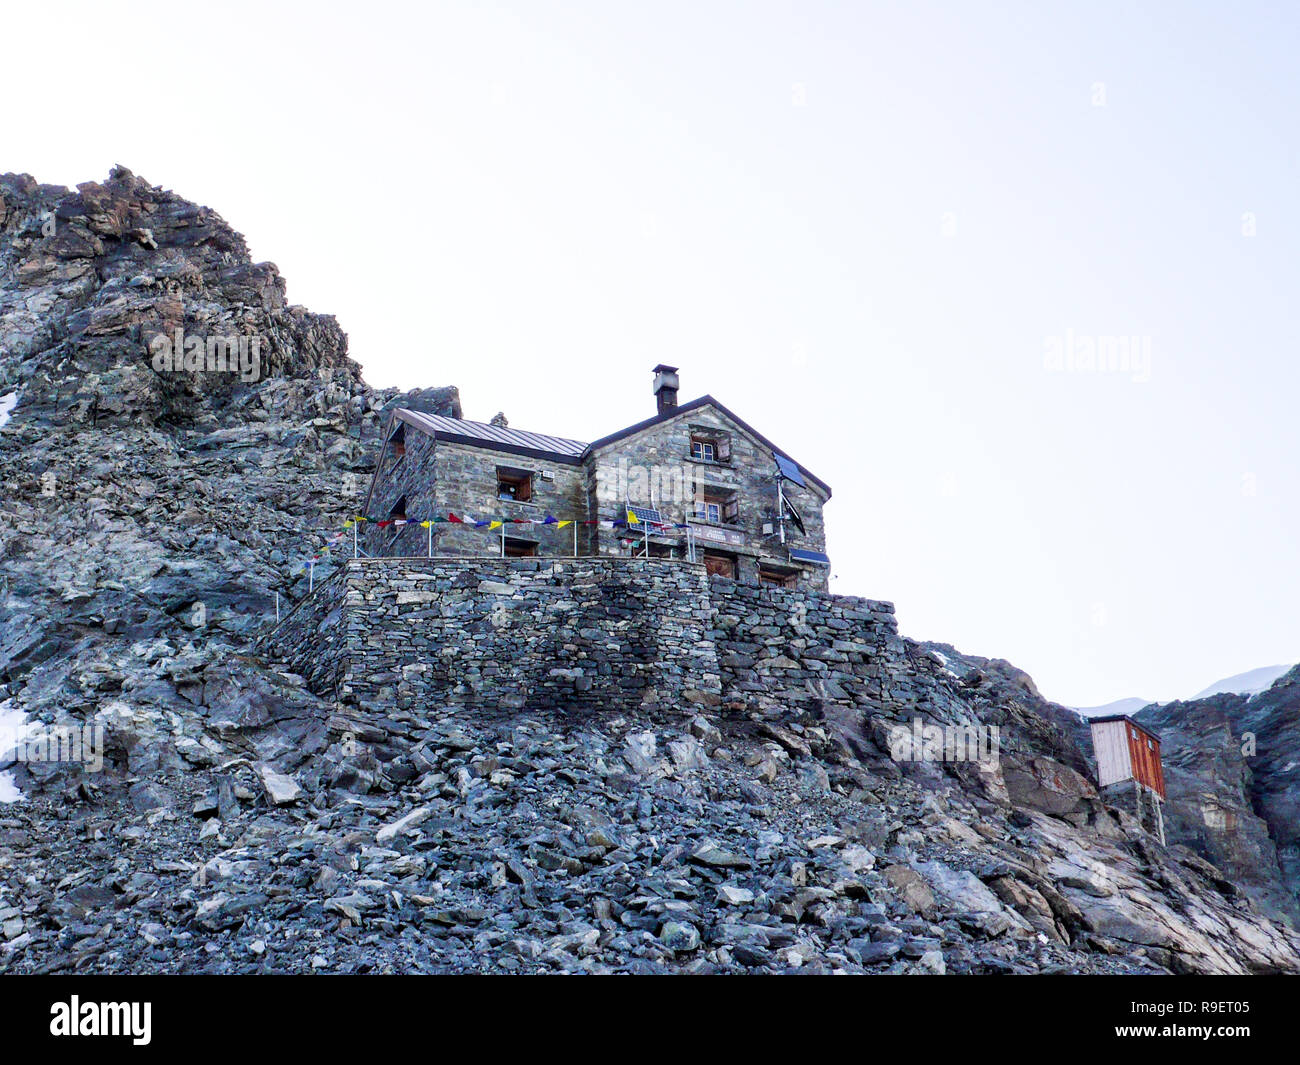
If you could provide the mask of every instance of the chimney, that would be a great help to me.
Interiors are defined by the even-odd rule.
[[[654,385],[654,392],[657,404],[657,413],[661,415],[677,409],[677,396],[679,385],[678,368],[659,363],[653,370],[655,374]]]

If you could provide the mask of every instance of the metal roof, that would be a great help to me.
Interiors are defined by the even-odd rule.
[[[514,453],[546,458],[577,465],[583,458],[610,444],[661,423],[706,406],[712,406],[765,447],[823,490],[827,500],[831,494],[830,486],[801,464],[795,461],[755,429],[711,396],[706,395],[611,434],[589,444],[566,438],[496,426],[401,408],[394,411],[396,417],[418,429],[440,437]]]
[[[1133,727],[1147,736],[1159,742],[1160,738],[1158,734],[1135,720],[1132,716],[1123,714],[1108,715],[1086,718],[1087,722],[1090,726],[1094,724],[1112,723],[1118,721],[1122,721]]]
[[[397,417],[418,429],[441,437],[481,443],[508,450],[517,449],[570,459],[578,459],[586,449],[586,443],[575,440],[416,411],[403,408],[396,411]]]

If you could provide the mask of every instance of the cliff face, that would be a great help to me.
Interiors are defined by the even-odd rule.
[[[253,639],[307,590],[295,566],[358,505],[385,407],[399,402],[458,414],[454,388],[400,396],[364,385],[335,321],[288,305],[275,267],[250,263],[244,243],[218,216],[122,171],[72,192],[11,175],[0,178],[0,398],[17,396],[0,438],[0,717],[104,727],[103,772],[64,762],[24,762],[8,769],[26,799],[0,808],[0,971],[594,970],[1041,971],[1300,971],[1300,943],[1202,857],[1178,845],[1165,850],[1091,788],[1083,729],[1011,666],[889,636],[887,674],[868,668],[851,619],[725,615],[714,639],[739,694],[726,705],[615,706],[579,715],[514,698],[495,715],[473,715],[425,696],[407,703],[338,703],[312,693],[298,674],[253,652]],[[984,723],[1002,730],[997,764],[895,760],[890,731],[919,719],[938,724]],[[184,353],[186,337],[258,344],[256,373],[160,359],[159,336]],[[1252,767],[1250,807],[1279,832],[1296,823],[1282,757]],[[1270,718],[1259,727],[1282,748],[1284,727]]]
[[[1256,695],[1222,694],[1203,699],[1151,707],[1138,714],[1138,719],[1161,734],[1169,801],[1167,829],[1171,837],[1212,861],[1256,899],[1264,911],[1295,924],[1300,922],[1300,705],[1300,670],[1299,666]]]

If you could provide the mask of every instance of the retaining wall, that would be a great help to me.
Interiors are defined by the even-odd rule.
[[[528,708],[617,712],[619,708],[689,711],[699,707],[780,716],[820,701],[856,705],[879,702],[903,654],[891,603],[745,584],[706,575],[701,565],[676,560],[597,558],[366,558],[350,560],[260,642],[264,655],[288,662],[319,695],[362,706],[459,706],[482,714]]]

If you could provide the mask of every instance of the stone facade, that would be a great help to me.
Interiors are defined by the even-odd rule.
[[[437,441],[424,433],[404,431],[397,435],[400,424],[390,419],[389,430],[378,460],[367,509],[369,516],[385,518],[394,515],[397,504],[405,497],[407,512],[422,519],[429,515],[432,499],[437,490],[439,469]],[[368,522],[361,533],[366,553],[375,556],[423,555],[428,553],[427,532],[416,524],[383,528]],[[401,443],[393,438],[400,435]]]
[[[369,517],[390,518],[398,501],[405,499],[405,512],[418,522],[434,514],[478,517],[536,519],[552,514],[568,517],[587,513],[586,473],[580,465],[524,458],[434,437],[408,428],[404,433],[404,454],[398,455],[390,437],[376,474],[368,508]],[[364,550],[373,557],[477,557],[502,555],[503,540],[533,545],[538,556],[573,556],[575,552],[574,526],[510,525],[498,530],[477,529],[471,524],[439,523],[430,531],[414,523],[399,527],[367,527],[364,534]],[[498,470],[510,468],[534,471],[532,499],[527,503],[498,498]],[[577,527],[577,554],[591,554],[591,529],[585,525]]]
[[[616,713],[621,708],[683,713],[707,706],[723,713],[784,717],[819,704],[880,705],[894,680],[908,671],[891,604],[814,592],[754,586],[707,575],[702,565],[665,559],[584,558],[352,559],[263,639],[262,648],[275,648],[318,694],[358,706],[452,706],[487,715],[521,708]]]
[[[373,480],[366,511],[370,519],[408,517],[412,524],[379,528],[371,522],[364,532],[364,551],[374,557],[476,557],[513,555],[630,557],[643,555],[705,562],[709,572],[752,584],[767,582],[798,589],[826,590],[829,565],[791,555],[791,548],[825,557],[825,530],[822,511],[831,489],[804,470],[803,483],[776,477],[775,446],[707,395],[682,407],[664,406],[657,417],[589,445],[567,440],[568,451],[551,453],[544,450],[548,438],[515,433],[535,448],[513,446],[503,440],[504,418],[489,427],[458,419],[441,421],[434,427],[402,410],[394,413]],[[582,524],[560,528],[539,524],[509,524],[496,531],[436,522],[431,533],[415,522],[448,513],[476,518],[540,520],[550,515]],[[609,523],[626,521],[628,505],[657,509],[671,528],[613,527]],[[502,492],[502,481],[513,477],[527,480],[526,498],[514,499]]]
[[[548,514],[569,517],[585,513],[585,480],[582,466],[512,456],[504,456],[462,444],[440,441],[436,443],[440,472],[433,508],[439,513],[453,512],[513,519],[544,519]],[[574,552],[574,526],[561,529],[538,525],[511,525],[495,532],[444,525],[436,538],[435,554],[462,557],[499,553],[502,531],[508,539],[535,545],[538,556],[572,556]],[[527,503],[498,498],[498,469],[514,468],[533,472],[531,498]],[[579,553],[589,553],[584,539],[585,527],[578,527]]]
[[[736,566],[736,577],[744,583],[758,584],[760,563],[788,572],[798,587],[825,589],[827,572],[821,567],[791,567],[781,542],[775,465],[770,450],[718,408],[704,405],[607,445],[593,445],[590,458],[592,517],[609,520],[624,517],[624,502],[657,507],[668,521],[691,522],[698,557],[706,553],[727,559]],[[781,492],[803,519],[803,532],[790,520],[785,521],[786,545],[825,553],[825,532],[822,507],[828,495],[809,480],[803,487],[785,480]],[[603,555],[626,555],[637,539],[633,531],[598,529],[595,551]],[[734,514],[728,515],[722,502],[718,521],[700,516],[701,505],[709,499],[734,499]],[[692,457],[692,440],[715,442],[715,457],[711,462]],[[681,539],[658,538],[664,548],[676,543],[675,554],[682,554]]]

